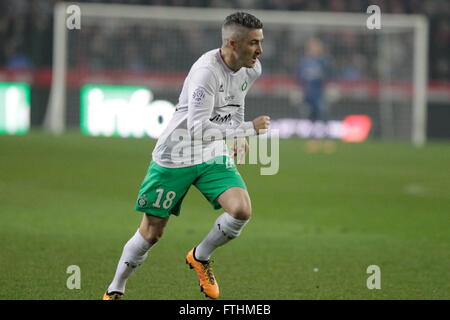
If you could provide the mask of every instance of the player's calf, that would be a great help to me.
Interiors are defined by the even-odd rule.
[[[109,286],[104,299],[113,296],[112,293],[120,293],[123,297],[127,280],[146,259],[148,256],[148,251],[158,242],[162,235],[168,219],[166,219],[144,214],[142,221],[138,230],[134,235],[125,245],[115,273],[114,279]]]
[[[199,260],[205,261],[209,260],[211,255],[214,250],[239,236],[242,230],[248,221],[248,219],[246,220],[236,219],[226,212],[225,212],[217,218],[212,228],[208,234],[198,246],[196,247],[195,258]]]

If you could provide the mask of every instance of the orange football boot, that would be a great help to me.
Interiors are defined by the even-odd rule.
[[[112,293],[105,292],[105,293],[102,298],[102,300],[122,300],[123,298],[123,294],[119,292],[110,292]]]
[[[186,258],[186,262],[190,267],[190,268],[195,270],[199,279],[199,283],[201,291],[208,297],[212,299],[217,299],[219,296],[219,287],[215,278],[211,265],[211,261],[202,262],[197,260],[194,256],[195,247],[188,252]]]

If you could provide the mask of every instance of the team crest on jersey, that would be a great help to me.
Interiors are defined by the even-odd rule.
[[[138,205],[142,208],[146,206],[147,204],[147,198],[145,194],[141,196],[138,200]]]
[[[241,89],[243,90],[241,91],[245,91],[247,87],[247,81],[245,81],[242,85]]]
[[[195,91],[193,93],[192,98],[198,103],[202,101],[205,97],[205,93],[204,89],[199,87],[200,88],[195,89]]]
[[[224,88],[222,83],[219,88],[219,92],[224,92]]]

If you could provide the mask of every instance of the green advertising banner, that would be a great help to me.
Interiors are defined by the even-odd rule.
[[[154,138],[158,138],[172,117],[175,109],[172,103],[162,100],[153,101],[153,94],[147,87],[134,86],[98,85],[88,84],[81,88],[81,98],[80,123],[81,131],[87,135],[101,136],[140,137],[148,136]]]
[[[30,88],[28,84],[22,83],[0,83],[0,134],[24,134],[28,131],[30,122]]]

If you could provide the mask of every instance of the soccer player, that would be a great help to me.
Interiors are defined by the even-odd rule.
[[[328,106],[325,97],[325,91],[326,81],[331,78],[332,68],[331,60],[325,53],[324,47],[322,43],[319,39],[313,38],[306,42],[305,49],[305,55],[301,58],[297,69],[296,77],[299,83],[303,85],[305,97],[304,99],[310,110],[309,118],[313,125],[318,122],[328,123]],[[319,141],[313,137],[307,142],[306,147],[308,152],[316,152],[320,147]],[[335,147],[334,142],[326,137],[323,143],[324,152],[333,152]]]
[[[147,257],[149,251],[161,237],[170,215],[179,215],[182,201],[191,185],[196,186],[215,209],[223,209],[210,231],[202,241],[188,252],[185,258],[186,262],[198,275],[200,288],[207,297],[214,299],[219,298],[219,287],[211,266],[210,258],[214,250],[239,236],[252,214],[251,203],[246,186],[227,150],[225,139],[234,138],[244,139],[248,136],[264,133],[269,128],[270,120],[269,116],[260,116],[252,121],[244,121],[245,96],[254,82],[261,74],[261,65],[257,57],[262,54],[263,24],[255,16],[241,11],[227,16],[222,26],[222,47],[203,54],[193,65],[185,80],[174,115],[153,150],[151,162],[138,194],[135,209],[144,213],[139,229],[124,247],[114,278],[103,297],[104,300],[115,300],[123,297],[127,280]]]

